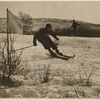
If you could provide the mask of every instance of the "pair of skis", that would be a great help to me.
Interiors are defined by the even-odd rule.
[[[70,58],[74,58],[76,56],[74,55],[72,56],[62,55],[55,53],[53,53],[55,54],[51,56],[54,58],[61,58],[59,59],[69,60]]]

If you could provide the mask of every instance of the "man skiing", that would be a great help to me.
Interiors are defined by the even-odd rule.
[[[79,26],[79,25],[74,19],[72,25],[72,26],[74,34],[75,35],[77,35],[77,26]]]
[[[59,52],[57,45],[53,42],[49,36],[50,35],[57,40],[59,40],[59,38],[53,33],[51,24],[46,24],[45,28],[41,28],[38,33],[35,34],[33,38],[33,45],[36,46],[37,46],[36,40],[38,40],[44,47],[44,48],[48,50],[52,56],[57,55],[52,51],[55,50],[57,54],[62,55],[63,55],[63,54]]]

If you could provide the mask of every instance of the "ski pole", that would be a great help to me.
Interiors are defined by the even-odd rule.
[[[13,51],[16,51],[28,48],[34,46],[32,45],[31,46],[27,46],[22,48],[20,48]]]

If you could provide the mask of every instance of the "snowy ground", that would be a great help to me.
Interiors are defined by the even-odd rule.
[[[71,55],[75,54],[75,58],[67,61],[65,60],[53,58],[49,55],[49,52],[44,49],[40,43],[38,43],[38,45],[34,47],[35,46],[25,49],[24,49],[22,57],[23,58],[23,62],[25,62],[25,59],[27,59],[30,66],[30,71],[27,76],[27,78],[21,77],[23,76],[18,77],[21,83],[21,86],[17,87],[9,88],[4,89],[1,85],[0,96],[1,97],[11,97],[18,98],[16,97],[22,98],[20,97],[39,98],[100,98],[100,38],[94,38],[74,37],[59,37],[59,43],[58,47],[60,51],[67,55]],[[17,35],[17,37],[14,47],[15,45],[15,49],[21,48],[23,47],[32,45],[33,37],[34,36],[23,35],[25,36]],[[49,65],[49,77],[50,81],[47,83],[41,84],[40,82],[43,77],[43,74],[46,69]],[[97,71],[92,75],[91,80],[91,82],[92,86],[88,87],[86,86],[85,81],[88,77],[93,69]]]

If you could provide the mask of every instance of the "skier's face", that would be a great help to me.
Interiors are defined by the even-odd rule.
[[[47,28],[47,31],[51,31],[53,29],[51,28]]]

